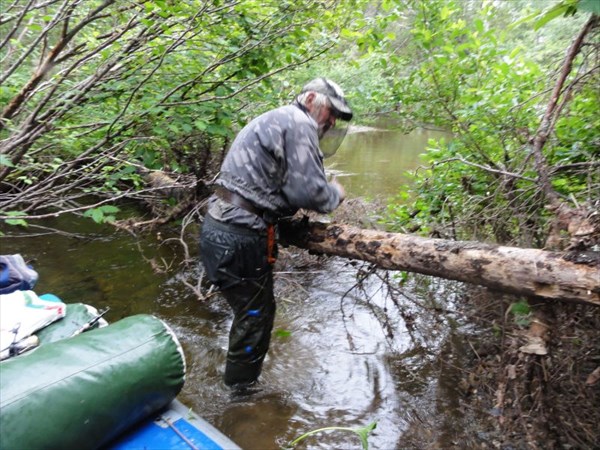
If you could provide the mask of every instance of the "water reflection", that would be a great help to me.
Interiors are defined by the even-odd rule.
[[[405,172],[416,169],[422,162],[419,155],[424,153],[428,140],[449,137],[448,133],[440,131],[421,129],[417,129],[407,134],[400,131],[374,130],[363,132],[350,132],[345,138],[337,153],[331,157],[325,159],[325,165],[328,170],[337,175],[350,195],[371,198],[377,196],[389,197],[397,194],[398,188],[409,181]]]
[[[393,384],[382,360],[386,348],[377,342],[383,337],[372,332],[376,326],[367,310],[354,307],[345,326],[340,319],[340,279],[331,280],[329,270],[320,275],[303,277],[300,281],[306,290],[306,295],[292,299],[282,299],[279,303],[271,349],[265,361],[260,392],[248,397],[234,397],[222,382],[222,378],[230,319],[226,303],[217,296],[209,304],[181,296],[186,294],[172,287],[159,296],[159,304],[169,304],[168,320],[181,340],[188,359],[187,379],[181,398],[188,405],[192,407],[243,447],[249,449],[272,449],[280,447],[309,429],[330,425],[361,426],[375,417],[393,417]],[[358,443],[350,437],[334,435],[318,438],[322,445],[326,444],[336,448],[344,442],[351,448]],[[390,429],[385,432],[387,444],[392,445],[389,433]],[[352,350],[348,338],[351,334],[354,340]],[[179,295],[179,307],[173,298],[168,297]],[[285,330],[289,333],[278,334],[277,330]],[[346,277],[351,279],[352,274],[346,271]]]

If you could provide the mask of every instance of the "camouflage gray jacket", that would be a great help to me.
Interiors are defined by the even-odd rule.
[[[332,211],[340,204],[340,193],[336,186],[327,181],[323,164],[323,155],[319,147],[316,121],[298,104],[281,107],[263,114],[256,118],[243,128],[234,141],[223,163],[217,184],[240,195],[261,209],[265,210],[267,218],[275,219],[293,214],[301,208],[327,213]],[[241,225],[260,230],[266,228],[263,220],[252,214],[213,196],[210,200],[208,212],[216,219],[224,222]]]

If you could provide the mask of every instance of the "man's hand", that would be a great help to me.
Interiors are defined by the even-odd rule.
[[[336,178],[333,178],[331,182],[332,185],[335,186],[339,193],[340,201],[340,203],[342,203],[346,196],[346,193],[344,187],[338,182]]]

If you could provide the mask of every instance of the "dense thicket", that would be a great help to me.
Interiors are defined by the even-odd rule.
[[[141,176],[155,169],[192,174],[191,186],[205,175],[210,150],[222,148],[250,112],[278,103],[278,97],[289,97],[288,89],[273,89],[271,82],[273,75],[306,63],[332,47],[347,19],[346,11],[353,2],[321,1],[296,2],[218,1],[171,2],[162,0],[141,2],[32,0],[27,2],[4,3],[0,23],[1,94],[0,139],[0,210],[3,218],[14,224],[56,213],[92,208],[92,217],[101,221],[118,210],[113,206],[81,205],[81,198],[92,193],[109,197],[106,203],[129,196],[143,188]]]
[[[570,224],[572,234],[584,234],[595,227],[588,222],[596,220],[600,190],[599,140],[600,117],[597,113],[600,98],[598,88],[598,15],[588,14],[560,18],[560,24],[546,21],[568,12],[578,2],[562,2],[549,11],[523,20],[525,1],[477,7],[471,2],[430,1],[419,3],[404,20],[411,34],[401,54],[384,64],[396,75],[388,77],[397,114],[411,123],[432,123],[454,132],[451,142],[432,142],[425,156],[424,167],[415,174],[415,184],[406,192],[413,203],[390,207],[389,222],[394,228],[435,234],[455,239],[471,238],[536,247],[556,247]],[[591,247],[597,240],[597,236],[586,244]]]
[[[314,75],[329,75],[345,86],[360,121],[368,121],[383,113],[396,116],[406,128],[430,123],[454,132],[451,142],[432,142],[426,154],[424,168],[415,174],[415,182],[390,206],[387,222],[392,229],[457,238],[472,238],[535,247],[593,246],[596,239],[565,240],[566,231],[583,236],[592,228],[600,192],[599,163],[598,23],[594,3],[584,0],[560,0],[546,12],[535,11],[538,2],[385,1],[375,5],[360,1],[260,2],[212,1],[122,3],[113,1],[37,1],[8,3],[0,18],[2,71],[0,134],[0,216],[9,224],[20,224],[64,211],[84,211],[97,221],[112,220],[118,211],[114,200],[131,197],[151,199],[158,192],[177,197],[178,209],[156,208],[166,221],[186,213],[206,192],[202,188],[237,129],[257,112],[290,100],[301,84]],[[157,179],[155,169],[169,172],[173,178]],[[182,202],[182,189],[198,193]],[[571,54],[565,54],[578,35],[580,39]]]

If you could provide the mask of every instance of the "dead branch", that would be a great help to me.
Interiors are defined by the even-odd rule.
[[[498,246],[484,243],[425,238],[416,236],[356,228],[337,224],[327,224],[298,219],[282,221],[279,226],[283,245],[293,245],[313,252],[367,261],[385,269],[407,271],[486,286],[496,290],[545,299],[581,302],[600,307],[600,252],[550,252],[536,249]]]

